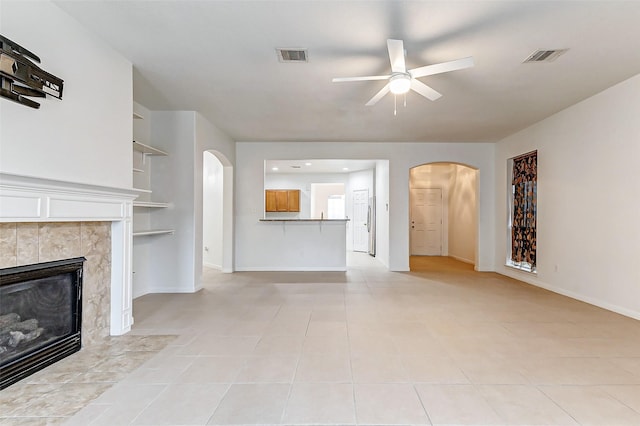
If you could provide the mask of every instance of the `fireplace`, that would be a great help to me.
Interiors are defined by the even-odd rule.
[[[84,257],[0,269],[0,390],[81,349],[82,300],[82,282]]]

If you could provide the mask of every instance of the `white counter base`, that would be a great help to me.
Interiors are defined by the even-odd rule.
[[[236,271],[339,271],[343,272],[347,270],[346,257],[346,219],[334,220],[304,219],[270,219],[259,219],[251,231],[257,235],[255,240],[261,242],[259,247],[253,247],[247,257],[249,261],[243,265],[236,265]]]

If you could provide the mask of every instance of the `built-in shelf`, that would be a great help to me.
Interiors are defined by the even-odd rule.
[[[140,142],[133,141],[133,149],[144,154],[151,155],[156,155],[167,156],[168,154],[166,152],[148,145],[140,143]]]
[[[133,204],[134,207],[158,208],[165,208],[169,207],[169,203],[158,202],[144,201],[134,201]]]
[[[139,173],[143,173],[144,171],[143,169],[135,168],[131,169],[134,171],[132,172]]]
[[[143,119],[145,118],[141,115],[135,112],[133,112],[133,119]]]
[[[134,237],[143,236],[159,235],[168,234],[172,234],[176,231],[172,229],[157,229],[153,230],[134,231],[133,234]]]

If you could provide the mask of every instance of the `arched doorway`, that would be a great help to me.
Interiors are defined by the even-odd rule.
[[[478,214],[479,194],[478,190],[479,170],[463,164],[440,162],[420,165],[410,169],[409,186],[409,210],[410,270],[418,270],[428,263],[428,257],[448,257],[475,266],[478,258]]]
[[[203,178],[202,239],[202,262],[203,266],[217,269],[223,272],[233,272],[233,169],[231,164],[222,153],[213,150],[203,152]]]

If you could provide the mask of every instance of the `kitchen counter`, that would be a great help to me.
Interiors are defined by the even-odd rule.
[[[261,259],[250,268],[241,268],[237,270],[310,271],[346,271],[346,229],[350,219],[323,219],[275,218],[259,218],[254,224],[252,231],[261,244],[250,249],[256,253],[255,259]]]

